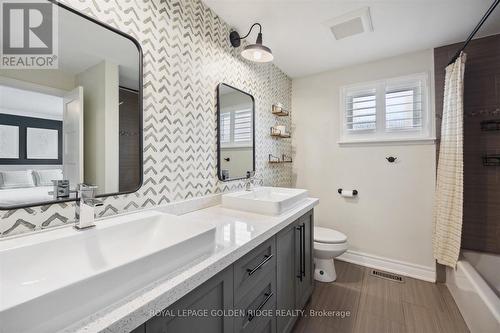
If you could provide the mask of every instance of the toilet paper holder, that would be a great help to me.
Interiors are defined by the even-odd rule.
[[[354,196],[358,195],[358,191],[357,190],[353,190],[353,194]],[[342,194],[343,189],[341,188],[339,188],[338,191],[339,194]]]

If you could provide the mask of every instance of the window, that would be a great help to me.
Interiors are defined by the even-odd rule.
[[[341,89],[342,113],[342,121],[343,125],[340,143],[379,141],[432,140],[432,123],[428,111],[427,74],[416,74],[410,76],[349,86]]]
[[[241,110],[238,110],[220,113],[220,127],[221,131],[220,140],[222,146],[227,147],[244,147],[253,145],[252,138],[253,129],[252,128],[252,109],[245,109]]]

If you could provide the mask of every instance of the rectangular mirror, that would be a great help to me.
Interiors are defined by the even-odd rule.
[[[255,171],[255,104],[253,96],[243,91],[223,83],[218,85],[217,94],[217,112],[218,134],[218,176],[221,181],[227,181],[245,178],[248,171]]]
[[[75,200],[75,189],[78,183],[97,185],[97,196],[104,196],[134,192],[142,185],[142,52],[137,41],[128,35],[92,19],[66,6],[47,1],[57,12],[57,23],[58,68],[19,69],[15,68],[0,68],[0,209],[12,209]]]

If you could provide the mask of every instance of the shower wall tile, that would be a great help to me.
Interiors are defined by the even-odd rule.
[[[245,61],[239,56],[239,50],[231,48],[228,39],[230,27],[199,0],[66,0],[65,3],[85,14],[106,23],[135,37],[144,49],[144,184],[136,193],[105,198],[104,207],[98,212],[100,216],[109,216],[120,213],[243,188],[242,181],[223,183],[218,180],[216,166],[216,86],[223,82],[248,92],[256,98],[256,164],[257,176],[263,179],[265,185],[278,186],[291,186],[292,180],[291,164],[271,165],[267,164],[268,154],[280,155],[284,153],[291,155],[291,140],[277,140],[269,137],[269,128],[277,123],[285,124],[290,128],[290,118],[278,119],[270,113],[272,104],[281,103],[289,110],[291,105],[291,80],[280,70],[272,64],[258,64]],[[52,205],[0,212],[0,237],[44,229],[73,222],[74,203]]]
[[[500,119],[500,34],[473,40],[466,49],[467,59],[465,66],[464,109],[464,209],[462,232],[462,248],[500,254],[500,166],[483,166],[482,159],[483,154],[500,154],[500,131],[481,131],[481,122],[487,120]],[[435,49],[436,107],[436,115],[442,115],[445,65],[462,44],[454,44]]]

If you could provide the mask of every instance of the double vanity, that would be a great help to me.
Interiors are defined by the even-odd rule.
[[[79,232],[70,226],[29,235],[9,238],[0,242],[1,281],[0,292],[0,332],[177,332],[288,332],[297,318],[292,315],[294,309],[302,309],[311,294],[313,286],[312,242],[313,208],[319,201],[308,197],[306,190],[260,187],[250,190],[197,199],[99,220],[95,228]],[[239,204],[245,211],[233,208]]]
[[[143,100],[144,75],[142,44],[134,38],[57,1],[46,0],[39,3],[49,12],[58,10],[58,20],[48,21],[58,25],[58,66],[42,70],[24,68],[21,75],[15,70],[0,70],[0,135],[4,150],[0,151],[0,210],[11,211],[3,217],[8,225],[0,230],[0,333],[91,332],[289,332],[295,321],[294,310],[303,308],[313,289],[312,237],[313,209],[319,200],[309,198],[306,190],[269,187],[254,187],[256,167],[256,103],[252,94],[222,82],[216,87],[217,101],[213,111],[217,116],[217,179],[202,179],[212,185],[196,193],[216,193],[244,187],[244,191],[214,195],[161,206],[151,198],[182,187],[179,183],[166,186],[173,180],[164,174],[173,153],[167,149],[170,138],[162,133],[162,164],[155,168],[146,164],[158,164],[157,147],[143,141],[156,128],[144,127]],[[191,186],[191,177],[204,178],[213,160],[195,176],[189,165],[186,186]],[[142,206],[153,208],[106,217],[94,222],[95,217]],[[269,183],[274,183],[265,167],[259,170]],[[135,200],[117,206],[126,193]],[[196,148],[212,156],[211,146]],[[28,215],[16,215],[17,209],[25,209]],[[171,195],[184,199],[188,193]],[[149,119],[155,118],[154,110],[150,110]],[[165,195],[159,202],[168,202]]]

